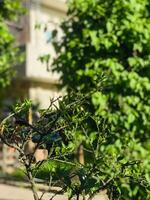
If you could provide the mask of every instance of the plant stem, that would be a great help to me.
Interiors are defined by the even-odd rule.
[[[39,199],[36,187],[32,174],[29,168],[27,166],[26,168],[27,173],[29,180],[29,181],[31,185],[32,193],[33,191],[34,200],[39,200]]]

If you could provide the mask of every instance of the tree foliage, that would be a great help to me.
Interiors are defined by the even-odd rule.
[[[134,173],[139,177],[145,177],[150,184],[150,143],[150,103],[149,99],[150,89],[150,4],[149,0],[111,0],[107,1],[97,0],[69,0],[68,19],[63,22],[61,26],[64,35],[59,43],[55,38],[55,31],[54,34],[54,44],[56,52],[58,56],[54,61],[54,70],[61,72],[62,85],[66,87],[68,92],[72,89],[86,94],[91,88],[96,88],[103,74],[107,77],[106,86],[102,91],[97,91],[91,95],[91,101],[95,111],[95,115],[99,118],[104,118],[107,122],[111,124],[111,136],[105,147],[101,147],[104,151],[106,156],[112,156],[112,164],[107,165],[110,167],[104,169],[111,176],[120,172],[112,172],[113,169],[118,170],[118,163],[131,162],[136,160],[141,162],[142,168],[140,169],[139,165],[135,165],[129,168],[131,177]],[[123,173],[120,173],[120,180],[116,180],[116,187],[122,199],[148,199],[149,197],[140,189],[140,185],[129,181],[122,177]]]
[[[2,121],[0,128],[0,138],[5,144],[16,149],[19,154],[19,159],[24,167],[24,171],[27,176],[32,188],[35,200],[43,199],[38,195],[34,178],[36,177],[45,179],[45,182],[51,182],[50,187],[56,184],[62,187],[62,192],[68,192],[68,199],[73,199],[86,198],[91,200],[97,192],[106,188],[110,199],[129,199],[134,196],[140,199],[136,192],[141,192],[142,198],[143,199],[149,198],[148,194],[149,185],[145,177],[141,175],[143,165],[140,161],[133,158],[128,159],[130,152],[129,145],[123,148],[119,140],[117,140],[114,149],[114,145],[110,145],[110,141],[113,137],[113,134],[110,130],[110,126],[103,119],[93,114],[89,109],[91,94],[96,91],[92,91],[85,95],[80,93],[76,94],[71,94],[60,99],[52,100],[48,109],[41,111],[39,117],[34,120],[32,124],[27,120],[28,113],[31,108],[31,102],[26,101],[22,104],[17,104],[13,109],[10,115]],[[35,156],[36,152],[39,148],[48,150],[48,157],[46,160],[36,161]],[[80,163],[76,156],[81,143],[84,147],[85,157],[85,164]],[[29,141],[35,142],[31,151],[26,152],[26,146]],[[133,189],[131,192],[128,188],[128,183],[132,184]],[[120,192],[120,183],[124,189]],[[124,156],[125,152],[128,156]],[[132,141],[132,146],[135,144]],[[133,153],[136,153],[134,149]]]
[[[0,88],[2,88],[10,83],[10,79],[11,81],[13,74],[14,76],[14,70],[13,68],[16,63],[16,62],[20,60],[18,52],[18,48],[17,48],[15,43],[15,39],[10,30],[9,22],[13,22],[16,21],[21,13],[23,13],[23,9],[21,5],[21,1],[17,0],[3,0],[1,1],[0,2]]]

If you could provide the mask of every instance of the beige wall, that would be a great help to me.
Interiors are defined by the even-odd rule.
[[[29,25],[30,35],[30,39],[27,44],[26,47],[26,77],[29,79],[34,81],[34,79],[38,80],[38,84],[41,80],[41,86],[40,83],[38,86],[34,87],[31,86],[29,89],[29,98],[35,103],[40,103],[40,107],[42,108],[46,108],[49,104],[50,100],[50,97],[55,97],[60,95],[56,87],[53,87],[53,84],[55,84],[59,82],[59,74],[55,73],[52,73],[51,69],[49,72],[47,71],[46,64],[42,64],[38,59],[41,55],[47,54],[49,53],[52,57],[56,56],[53,48],[50,42],[48,44],[47,41],[49,35],[50,37],[51,32],[53,29],[57,29],[59,33],[59,38],[62,34],[61,31],[58,27],[60,23],[65,17],[66,6],[63,2],[63,0],[37,0],[39,1],[34,1],[30,6],[29,17],[30,15]],[[35,24],[41,24],[41,29],[35,29]],[[46,88],[42,86],[42,84],[43,80],[47,82],[47,86]],[[48,27],[46,32],[44,32],[44,27],[46,23]]]
[[[45,87],[43,90],[43,88],[39,86],[40,87],[32,87],[29,89],[29,93],[30,99],[34,100],[34,101],[35,104],[39,104],[40,108],[48,108],[50,104],[50,100],[53,96],[54,99],[57,98],[57,97],[62,95],[60,91],[59,93],[59,91],[55,89],[49,88],[46,89]]]
[[[40,6],[35,6],[31,7],[30,14],[30,41],[27,45],[27,57],[26,74],[29,78],[30,77],[49,78],[54,81],[58,79],[60,79],[59,78],[58,74],[51,74],[53,73],[47,71],[46,66],[46,65],[41,63],[38,59],[41,55],[47,54],[49,53],[53,58],[55,55],[52,45],[46,41],[47,39],[48,34],[50,34],[53,29],[57,28],[60,22],[65,16],[65,14],[47,7],[48,8],[38,5]],[[38,24],[36,23],[41,24],[41,29],[35,29],[35,25]],[[48,24],[48,28],[47,32],[44,32],[44,24]]]

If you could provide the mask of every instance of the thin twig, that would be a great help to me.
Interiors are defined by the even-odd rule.
[[[64,192],[65,187],[63,188],[59,191],[58,191],[48,200],[53,200],[53,198],[60,194],[62,194],[62,192]]]

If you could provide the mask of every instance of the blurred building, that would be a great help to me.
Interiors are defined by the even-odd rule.
[[[41,63],[38,58],[46,54],[50,54],[51,57],[54,57],[55,55],[53,48],[51,44],[52,30],[57,29],[59,33],[58,38],[61,34],[61,30],[59,30],[59,26],[60,22],[64,19],[66,13],[67,7],[64,0],[24,0],[24,4],[28,11],[26,15],[20,19],[16,25],[12,30],[17,38],[20,44],[21,51],[25,52],[25,61],[22,65],[17,67],[17,77],[13,83],[12,88],[13,86],[13,94],[10,90],[10,94],[12,98],[21,98],[19,99],[27,98],[31,99],[36,105],[36,103],[40,105],[40,107],[44,108],[48,107],[50,97],[55,97],[59,95],[58,87],[59,81],[59,75],[56,73],[52,73],[50,66],[50,62],[48,63],[49,67],[47,68],[46,63]]]
[[[59,32],[58,37],[62,35],[61,30],[59,30],[59,26],[60,22],[64,19],[66,13],[67,7],[64,0],[24,0],[24,5],[28,11],[26,15],[20,18],[16,24],[9,22],[11,30],[17,39],[20,45],[20,49],[25,55],[25,60],[23,64],[16,67],[17,69],[17,75],[15,79],[5,93],[0,95],[6,96],[5,102],[9,104],[18,99],[22,100],[25,98],[31,99],[34,104],[38,104],[42,108],[46,108],[49,106],[50,98],[59,96],[61,91],[58,91],[59,79],[59,74],[51,72],[50,61],[47,69],[46,63],[41,63],[38,58],[46,54],[50,54],[53,58],[55,55],[51,42],[52,32],[55,28]],[[0,168],[4,171],[11,171],[12,167],[17,165],[17,155],[14,149],[8,148],[7,146],[0,143]],[[44,158],[45,154],[42,153],[37,156],[39,160]]]

